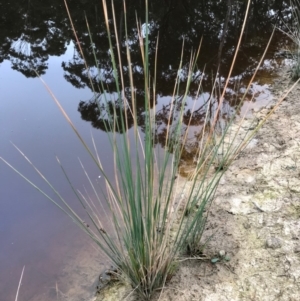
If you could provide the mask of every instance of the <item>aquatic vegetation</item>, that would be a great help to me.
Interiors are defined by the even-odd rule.
[[[300,4],[299,0],[292,0],[291,3],[291,11],[292,19],[291,17],[292,24],[289,26],[287,26],[287,30],[283,30],[279,29],[281,31],[285,34],[292,40],[293,44],[291,51],[290,49],[290,54],[293,60],[293,64],[291,68],[291,76],[293,80],[296,80],[300,78]]]
[[[156,43],[155,63],[149,61],[149,23],[148,0],[143,24],[137,17],[137,39],[140,46],[141,65],[140,69],[143,76],[144,88],[142,96],[144,100],[144,128],[139,127],[137,109],[137,96],[131,56],[131,41],[127,32],[126,5],[124,0],[124,14],[125,40],[119,38],[113,0],[111,8],[102,0],[109,45],[110,63],[115,87],[113,91],[107,89],[106,83],[100,79],[96,84],[86,62],[86,67],[95,95],[95,102],[99,110],[105,110],[107,120],[102,124],[106,129],[113,155],[114,179],[109,178],[104,168],[94,140],[94,152],[88,147],[62,107],[47,85],[43,82],[61,111],[89,154],[105,180],[106,190],[99,192],[97,187],[90,178],[83,165],[82,166],[95,194],[94,200],[77,191],[73,186],[66,171],[58,160],[66,179],[89,218],[88,224],[74,211],[60,194],[24,154],[17,148],[57,196],[57,200],[48,195],[3,159],[1,159],[52,202],[72,218],[75,223],[92,239],[115,265],[120,273],[132,286],[133,290],[146,299],[150,298],[155,291],[163,287],[167,280],[174,271],[174,261],[185,253],[196,255],[201,248],[201,240],[209,210],[221,177],[234,159],[245,147],[255,133],[267,119],[269,115],[245,135],[237,139],[243,118],[236,124],[233,114],[221,128],[221,132],[217,134],[218,122],[227,89],[243,35],[251,0],[248,2],[244,22],[228,76],[221,88],[215,88],[213,93],[218,102],[212,115],[211,108],[212,97],[206,104],[205,122],[201,129],[200,138],[197,142],[193,168],[188,178],[180,182],[177,178],[185,145],[187,144],[189,127],[191,123],[191,117],[187,121],[187,127],[183,121],[186,101],[190,94],[190,87],[197,69],[197,60],[201,51],[201,45],[190,53],[190,62],[188,66],[182,64],[183,54],[180,59],[169,114],[165,116],[167,125],[162,136],[164,140],[163,147],[156,146],[157,137],[156,124],[156,76],[158,51]],[[126,61],[121,59],[119,43],[126,43]],[[77,44],[84,60],[84,54],[73,24],[71,15],[69,14]],[[261,60],[238,106],[242,104],[256,73],[260,66]],[[98,65],[92,37],[87,19],[87,26],[96,63]],[[130,87],[129,91],[124,88],[124,78],[129,77]],[[106,227],[102,220],[104,216],[109,220],[110,228]],[[202,92],[200,79],[197,97]],[[132,120],[133,127],[129,128],[128,119]],[[100,98],[97,91],[102,91]]]

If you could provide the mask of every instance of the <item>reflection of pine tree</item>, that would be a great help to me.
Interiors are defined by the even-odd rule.
[[[220,36],[220,31],[222,27],[228,10],[226,1],[209,0],[205,1],[191,0],[187,1],[179,0],[152,0],[150,4],[150,15],[153,32],[150,41],[150,63],[154,62],[155,39],[159,30],[160,36],[158,63],[160,80],[158,80],[158,93],[169,94],[165,92],[166,88],[170,90],[172,85],[170,83],[176,72],[180,56],[181,47],[183,37],[185,41],[185,57],[187,63],[190,50],[197,48],[200,38],[204,38],[200,66],[211,63],[218,53]],[[0,22],[0,63],[5,59],[12,60],[13,68],[21,72],[26,76],[35,76],[32,68],[43,74],[47,68],[47,61],[50,55],[60,55],[65,52],[67,43],[74,40],[63,2],[59,0],[47,0],[42,2],[35,0],[29,2],[18,0],[9,2],[2,0],[0,4],[1,17]],[[110,70],[109,61],[107,39],[102,16],[101,3],[95,0],[70,3],[70,9],[81,44],[85,52],[85,57],[90,67],[95,65],[94,56],[91,49],[83,11],[87,14],[90,23],[100,69]],[[269,19],[276,21],[278,16],[288,12],[289,1],[273,1],[261,0],[253,2],[252,14],[249,19],[247,33],[248,37],[259,32],[260,37],[268,36],[272,26]],[[228,26],[226,40],[223,46],[222,65],[221,72],[225,73],[231,60],[232,46],[235,42],[241,20],[243,20],[244,0],[231,1],[232,5],[231,20]],[[128,10],[127,17],[130,41],[137,42],[135,12],[143,19],[144,11],[144,1],[127,0],[127,6]],[[77,87],[81,87],[88,83],[81,64],[72,65],[71,61],[63,66],[68,66],[66,79]],[[124,41],[124,20],[122,0],[115,0],[115,6],[117,18],[120,22],[119,27],[119,36],[122,40],[122,59],[126,57]],[[133,66],[136,66],[136,75],[141,65],[138,43],[133,43],[131,52]],[[263,44],[261,39],[255,43],[255,50],[250,44],[242,49],[245,58],[249,56],[247,46],[250,51],[262,52]],[[273,14],[267,14],[272,8]]]
[[[20,72],[27,77],[35,77],[36,75],[35,71],[40,74],[44,74],[46,69],[47,69],[47,65],[48,55],[41,55],[39,50],[45,46],[45,41],[42,41],[38,46],[37,41],[31,42],[32,40],[30,33],[31,29],[27,29],[26,34],[22,34],[20,38],[16,41],[11,43],[11,48],[9,54],[10,60],[12,64],[12,69],[16,70]]]
[[[36,76],[35,70],[40,74],[44,74],[48,67],[47,62],[50,55],[63,55],[68,44],[74,45],[74,55],[67,61],[62,63],[65,79],[77,88],[88,87],[101,95],[106,91],[115,92],[115,88],[106,30],[103,20],[101,2],[97,0],[83,1],[74,1],[69,7],[86,62],[89,67],[89,75],[86,69],[74,37],[70,23],[67,17],[63,1],[59,0],[32,0],[28,3],[20,0],[10,1],[0,0],[0,63],[5,59],[11,60],[12,68],[29,77]],[[154,103],[158,97],[173,95],[174,82],[178,74],[178,66],[181,59],[182,44],[184,39],[183,65],[181,72],[181,86],[185,86],[186,76],[191,50],[197,49],[202,36],[203,42],[197,67],[201,70],[206,66],[206,74],[202,82],[204,92],[211,93],[212,87],[211,70],[214,78],[219,64],[219,79],[226,77],[236,42],[245,9],[245,0],[226,1],[210,0],[203,1],[195,0],[152,0],[150,4],[149,41],[149,64],[153,67],[155,63],[156,41],[159,32],[159,39],[156,77],[156,95],[150,96]],[[239,60],[233,75],[242,73],[246,77],[256,65],[253,53],[260,56],[265,46],[265,40],[273,29],[272,25],[282,13],[288,14],[289,1],[254,0]],[[143,131],[145,117],[144,112],[144,77],[136,24],[136,14],[142,18],[144,14],[144,1],[127,0],[127,10],[128,40],[125,39],[124,17],[122,0],[115,0],[116,19],[120,20],[119,30],[121,64],[127,62],[126,43],[130,43],[130,50],[136,97],[136,108],[139,118],[138,123]],[[123,108],[113,99],[104,106],[96,104],[95,99],[79,103],[78,109],[83,119],[90,122],[96,128],[106,130],[108,123],[107,113],[115,108],[119,118],[127,116],[129,128],[134,124],[130,112],[131,98],[128,66],[123,66],[125,96],[128,100],[128,108]],[[170,106],[166,105],[157,114],[157,141],[164,141],[164,131],[170,115],[176,116],[176,107],[170,113]],[[202,125],[205,112],[201,106],[192,112],[188,107],[184,115],[184,124]],[[202,74],[199,70],[189,90],[191,98],[195,96]],[[84,10],[89,21],[93,43],[92,47],[86,24]],[[228,98],[234,108],[234,99],[229,94]],[[112,30],[112,40],[115,41],[115,34]],[[179,95],[184,91],[178,91]],[[269,13],[272,8],[273,14]]]

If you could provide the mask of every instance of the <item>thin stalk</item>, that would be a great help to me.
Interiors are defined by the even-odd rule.
[[[18,300],[18,297],[22,281],[23,276],[25,269],[25,265],[22,270],[18,286],[16,295],[15,300],[16,301]]]

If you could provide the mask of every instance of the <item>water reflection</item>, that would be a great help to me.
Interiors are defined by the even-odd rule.
[[[23,161],[11,154],[11,149],[6,142],[13,140],[30,156],[36,158],[41,167],[53,177],[58,187],[64,190],[66,186],[53,169],[53,162],[45,159],[52,157],[55,151],[67,160],[72,174],[76,175],[74,185],[81,185],[82,176],[73,166],[77,156],[84,157],[79,145],[70,141],[66,123],[57,121],[57,112],[51,107],[39,107],[45,96],[32,80],[25,83],[23,79],[36,77],[35,71],[46,76],[46,80],[64,103],[86,138],[90,139],[90,123],[94,129],[100,129],[101,152],[106,156],[103,161],[110,162],[103,131],[109,128],[107,114],[116,108],[120,118],[127,116],[129,128],[134,124],[130,113],[131,107],[124,107],[116,95],[106,31],[100,0],[68,1],[81,46],[93,76],[90,81],[74,37],[62,0],[51,0],[8,1],[0,0],[0,62],[5,80],[5,99],[1,104],[1,137],[2,143],[0,154],[21,166]],[[185,160],[193,162],[195,145],[192,139],[199,139],[199,128],[203,125],[207,101],[211,98],[212,83],[218,69],[220,88],[228,73],[244,14],[246,4],[244,0],[219,1],[215,0],[152,0],[150,4],[150,65],[154,66],[156,39],[159,32],[156,94],[151,96],[151,106],[156,108],[156,144],[164,146],[166,127],[170,114],[176,114],[176,106],[171,111],[174,82],[177,77],[183,39],[185,43],[182,70],[187,70],[191,51],[197,49],[202,36],[203,42],[184,116],[184,124],[191,125],[189,135],[191,139],[184,152]],[[13,300],[20,267],[27,261],[32,267],[32,272],[28,267],[24,278],[23,297],[33,301],[42,286],[47,292],[55,286],[57,268],[70,261],[65,254],[69,254],[73,263],[80,260],[74,255],[79,249],[85,259],[87,253],[95,255],[91,248],[85,249],[79,244],[86,241],[72,230],[68,220],[52,221],[50,217],[55,211],[50,204],[36,207],[41,198],[31,193],[31,188],[19,182],[5,169],[0,169],[2,180],[1,195],[1,224],[6,231],[0,230],[1,246],[0,259],[1,263],[0,276],[1,300]],[[258,59],[262,54],[275,24],[282,26],[289,23],[289,1],[254,0],[239,56],[220,116],[218,125],[220,129],[238,103]],[[144,130],[144,79],[136,26],[136,12],[141,18],[141,24],[144,23],[144,1],[127,0],[127,14],[132,65],[137,98],[138,125]],[[245,101],[255,96],[255,100],[262,102],[270,96],[264,80],[270,75],[269,68],[261,69],[259,86],[252,86]],[[124,29],[123,1],[116,0],[115,5],[121,48],[121,61],[126,65],[126,43]],[[281,34],[276,34],[266,58],[270,59],[282,45]],[[111,92],[109,106],[95,104],[107,91]],[[128,68],[124,68],[125,96],[130,99]],[[94,45],[91,44],[83,11],[88,16]],[[79,282],[70,276],[68,287],[77,286]],[[7,60],[19,74],[7,72]],[[202,80],[202,92],[197,96],[200,77]],[[73,242],[68,245],[62,246],[68,237]],[[97,93],[91,98],[90,93],[94,86]],[[67,55],[55,61],[54,57],[62,56],[67,50]],[[217,97],[212,102],[212,116]],[[86,121],[80,124],[79,116]],[[18,232],[20,228],[25,229],[23,234]],[[44,296],[41,300],[47,300],[52,298]],[[63,227],[68,233],[60,233]],[[60,273],[67,278],[71,274]],[[84,292],[92,288],[83,287]],[[95,64],[94,51],[98,60]],[[11,245],[18,240],[18,246]]]
[[[160,39],[158,53],[158,69],[157,92],[161,95],[170,95],[173,87],[173,80],[176,76],[181,54],[182,41],[185,39],[184,64],[188,63],[190,50],[198,47],[201,37],[203,37],[203,44],[202,51],[198,64],[200,69],[207,65],[207,70],[216,72],[217,65],[221,62],[220,75],[225,76],[230,65],[234,48],[238,38],[245,11],[246,2],[241,0],[214,1],[182,0],[152,0],[150,6],[150,22],[151,26],[150,43],[150,65],[154,65],[156,38],[159,32]],[[0,63],[5,59],[10,60],[13,68],[28,77],[36,76],[32,69],[38,70],[40,74],[46,73],[49,56],[61,56],[66,50],[66,45],[72,41],[76,45],[69,20],[66,14],[63,1],[57,0],[40,2],[36,0],[31,0],[27,3],[23,1],[1,1],[0,6],[2,11],[0,41]],[[113,83],[107,37],[101,6],[98,0],[69,2],[70,11],[74,21],[80,43],[84,51],[85,59],[90,67],[96,67],[102,70],[102,81],[109,85]],[[235,74],[239,74],[247,69],[250,70],[256,63],[255,58],[262,54],[267,40],[275,23],[283,26],[282,19],[288,25],[290,14],[289,1],[253,1],[241,51]],[[135,72],[135,83],[138,88],[143,86],[143,76],[141,72],[141,59],[138,42],[136,24],[136,12],[143,24],[144,8],[143,1],[127,1],[127,19],[131,44],[132,65]],[[62,64],[66,79],[78,88],[91,85],[85,71],[84,63],[75,47],[73,57]],[[121,44],[121,53],[122,61],[126,62],[124,18],[122,0],[117,0],[115,4],[116,16],[119,21],[118,27]],[[90,25],[94,44],[92,48],[83,11],[87,15]],[[94,51],[95,50],[99,66],[95,66]],[[95,83],[98,81],[95,75]]]
[[[206,70],[208,76],[203,78],[203,92],[210,92],[212,88],[211,74],[215,75],[217,70],[222,78],[227,76],[245,12],[246,2],[230,0],[225,1],[171,0],[152,0],[150,6],[150,24],[149,59],[150,65],[154,67],[156,40],[159,33],[156,92],[160,97],[173,95],[173,84],[178,72],[183,40],[185,40],[183,69],[188,67],[190,51],[197,49],[200,39],[204,38],[200,57],[197,63],[198,70]],[[38,1],[30,0],[26,6],[21,0],[10,3],[4,1],[0,2],[1,11],[5,12],[1,20],[0,49],[0,63],[5,59],[11,60],[12,68],[29,77],[36,77],[35,70],[42,74],[46,73],[49,56],[61,56],[66,50],[66,46],[70,43],[77,45],[62,1],[43,1],[42,6]],[[110,58],[108,41],[101,7],[99,1],[82,1],[74,3],[70,1],[70,9],[85,58],[92,72],[91,82],[77,46],[74,46],[74,52],[70,59],[62,63],[65,79],[77,88],[89,87],[103,94],[104,90],[115,91],[115,86]],[[233,75],[246,75],[251,73],[263,51],[275,24],[288,25],[290,16],[289,1],[253,1],[240,54]],[[137,107],[141,117],[140,124],[143,124],[143,71],[136,25],[136,12],[143,24],[144,6],[143,1],[127,1],[128,38],[130,42],[131,58],[135,84],[138,96]],[[97,110],[95,100],[81,100],[78,109],[84,120],[89,121],[97,128],[104,130],[105,121]],[[122,65],[126,63],[126,40],[124,30],[124,17],[122,1],[115,1],[116,16],[119,21],[118,25]],[[272,56],[276,47],[281,47],[279,33],[275,38],[268,56]],[[93,41],[91,45],[83,12],[87,15],[90,24]],[[123,68],[126,92],[130,88],[128,68]],[[197,76],[190,89],[191,95],[195,94],[198,88]]]
[[[186,73],[189,64],[190,52],[198,47],[199,41],[203,36],[203,43],[200,57],[197,63],[197,70],[194,75],[194,79],[189,92],[191,97],[195,96],[199,84],[199,80],[202,76],[202,93],[211,93],[214,80],[218,69],[220,79],[226,77],[230,66],[237,41],[245,7],[245,2],[229,1],[227,7],[225,1],[220,4],[213,1],[190,1],[186,3],[179,1],[166,1],[158,10],[157,3],[153,1],[150,24],[149,58],[150,66],[154,66],[155,56],[156,39],[159,32],[156,91],[157,95],[153,96],[153,103],[157,105],[162,97],[168,96],[171,103],[175,80],[178,75],[178,65],[181,57],[182,41],[185,40],[182,71]],[[232,91],[237,84],[244,85],[256,66],[258,61],[264,50],[275,23],[289,13],[286,3],[260,1],[253,5],[241,49],[231,83]],[[80,57],[77,47],[74,47],[74,56],[69,62],[64,62],[62,66],[65,72],[65,78],[78,88],[88,86],[101,94],[107,91],[115,91],[115,86],[106,37],[105,29],[101,28],[102,32],[93,32],[93,49],[85,49],[85,56],[93,70],[91,83],[84,66],[84,62]],[[132,15],[132,10],[140,9],[139,5],[129,7],[129,32],[130,50],[137,100],[136,105],[139,117],[138,124],[143,127],[144,99],[144,79],[135,19]],[[97,128],[104,130],[106,121],[103,117],[103,110],[98,110],[95,99],[89,100],[81,100],[78,109],[84,120],[89,121]],[[123,16],[121,11],[117,11],[120,21],[119,29],[121,62],[126,62],[126,41],[122,24]],[[282,46],[281,35],[277,32],[266,58],[271,58],[276,50]],[[125,97],[130,100],[129,70],[125,66],[123,70],[125,82]],[[197,118],[203,119],[203,113],[199,109],[192,115],[192,123],[201,123]],[[227,100],[232,107],[236,106],[238,98],[227,93]],[[88,45],[87,36],[78,36],[83,45]],[[118,112],[121,104],[110,102],[109,109],[116,107]],[[163,110],[164,117],[172,113],[168,111],[169,103]],[[182,84],[182,94],[184,90],[186,78],[182,77]],[[162,120],[158,112],[157,121],[161,127]],[[97,58],[97,63],[95,66],[93,50]],[[96,66],[101,74],[95,72]],[[128,120],[130,126],[134,120]],[[131,116],[124,111],[123,115]],[[185,117],[188,119],[189,111]],[[204,67],[206,72],[203,77]],[[238,83],[233,79],[238,78]],[[222,84],[220,80],[220,89]]]
[[[57,282],[59,289],[73,300],[78,300],[92,296],[95,288],[94,282],[100,272],[104,267],[100,262],[103,258],[90,239],[67,217],[35,190],[3,164],[0,164],[0,229],[0,301],[14,301],[17,286],[22,267],[26,266],[19,299],[34,301],[49,301],[56,300],[51,293]],[[9,141],[13,141],[29,157],[76,210],[82,215],[81,208],[65,180],[61,171],[55,159],[55,154],[59,157],[69,174],[75,187],[84,193],[83,184],[87,189],[92,197],[91,191],[78,162],[78,157],[81,159],[93,180],[98,180],[99,173],[63,118],[38,79],[26,79],[22,74],[10,69],[9,62],[4,62],[1,67],[1,85],[2,99],[0,105],[0,155],[14,165],[34,182],[53,196],[53,194],[19,154],[15,150]],[[50,57],[49,62],[49,69],[45,77],[46,82],[52,87],[78,129],[86,141],[91,144],[91,129],[99,147],[108,144],[105,133],[91,128],[89,124],[82,121],[71,99],[77,97],[87,98],[90,94],[89,89],[76,90],[63,79],[63,72],[60,67],[62,58]],[[101,148],[106,171],[112,176],[110,167],[112,158],[108,149]]]

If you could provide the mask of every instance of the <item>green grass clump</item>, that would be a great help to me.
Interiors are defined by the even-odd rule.
[[[175,83],[170,112],[176,107],[176,114],[169,114],[165,135],[164,148],[159,150],[155,145],[156,138],[156,111],[155,107],[156,67],[156,59],[153,67],[149,62],[149,34],[147,25],[145,32],[141,33],[142,25],[137,18],[138,35],[144,80],[144,88],[145,126],[142,132],[138,125],[137,102],[126,23],[126,7],[124,2],[125,40],[120,42],[114,12],[114,2],[111,1],[112,6],[109,10],[106,1],[102,0],[108,39],[110,47],[111,61],[115,84],[115,107],[108,93],[101,94],[107,109],[108,122],[105,123],[112,152],[115,175],[115,179],[110,179],[104,170],[96,148],[94,152],[90,150],[50,89],[46,86],[61,111],[105,179],[106,191],[99,193],[86,173],[99,203],[97,206],[73,187],[65,170],[58,160],[64,174],[75,195],[90,218],[89,227],[82,219],[67,203],[46,178],[20,150],[27,160],[56,194],[57,200],[45,193],[2,158],[1,159],[75,221],[84,232],[89,235],[120,271],[120,277],[125,278],[141,297],[148,300],[156,290],[161,289],[173,272],[177,258],[187,253],[191,255],[198,254],[201,249],[200,243],[205,227],[208,212],[220,180],[226,169],[246,145],[257,130],[269,116],[264,120],[250,133],[246,133],[242,140],[236,141],[240,127],[235,125],[236,131],[231,132],[235,116],[231,117],[221,134],[217,138],[216,131],[217,121],[224,99],[243,34],[251,1],[249,0],[245,18],[231,68],[222,91],[218,95],[218,104],[214,116],[210,116],[209,102],[201,137],[195,156],[195,165],[187,180],[181,184],[176,180],[180,167],[184,146],[187,142],[187,131],[183,122],[185,106],[189,93],[193,75],[197,70],[196,62],[201,48],[191,52],[189,68],[186,69],[187,79],[183,85],[178,75]],[[126,47],[127,62],[122,61],[119,44],[125,41]],[[125,96],[124,77],[125,68],[130,82],[130,93]],[[145,24],[149,24],[148,1],[146,0]],[[100,218],[105,215],[109,220],[109,229],[102,223]],[[133,119],[133,130],[129,131],[127,121],[128,116]],[[102,208],[102,202],[106,203],[108,210],[98,213],[98,207]],[[262,61],[261,60],[245,92],[245,96]],[[83,58],[83,53],[72,22],[75,36]],[[105,84],[99,80],[100,91],[105,91]],[[178,65],[178,71],[183,69],[182,58]],[[197,97],[201,90],[200,82]],[[95,54],[96,67],[97,58]]]

